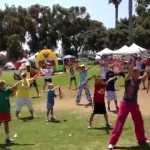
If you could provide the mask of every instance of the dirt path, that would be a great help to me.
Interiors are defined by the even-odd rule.
[[[75,104],[75,100],[77,93],[78,92],[74,90],[62,89],[63,93],[64,96],[62,100],[56,99],[55,108],[55,110],[70,110],[80,112],[91,112],[91,107],[85,108],[85,106],[83,106],[87,103],[84,92],[83,95],[81,103],[82,104],[84,105],[78,106]],[[139,102],[142,113],[145,116],[150,116],[150,96],[147,96],[146,94],[146,90],[144,90],[140,89],[139,91],[138,102]],[[34,109],[37,111],[45,111],[45,103],[41,102],[39,102],[34,104]],[[117,88],[120,89],[116,91],[118,99],[118,101],[121,101],[122,99],[123,94],[124,90],[123,88]],[[115,110],[114,105],[112,102],[111,108]],[[92,88],[91,91],[93,91],[93,90]],[[92,96],[93,94],[93,92],[92,92]]]

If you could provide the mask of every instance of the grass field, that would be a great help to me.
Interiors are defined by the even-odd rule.
[[[28,150],[26,149],[35,150],[106,150],[111,130],[108,130],[105,126],[104,120],[102,116],[100,118],[98,115],[94,121],[94,127],[96,127],[91,130],[87,129],[87,119],[90,115],[86,111],[81,112],[73,110],[56,110],[56,116],[62,121],[59,123],[53,123],[45,122],[45,111],[36,111],[36,118],[33,120],[27,117],[29,114],[25,106],[22,111],[21,114],[22,119],[17,120],[14,115],[15,113],[15,98],[14,96],[10,98],[12,105],[12,109],[11,107],[12,112],[11,131],[11,136],[15,141],[15,145],[9,146],[4,145],[4,135],[3,126],[0,127],[0,150]],[[125,124],[124,131],[120,139],[118,145],[121,147],[117,149],[135,150],[139,150],[140,149],[137,145],[134,133],[133,126],[131,119],[129,118]],[[64,88],[68,88],[69,79],[69,75],[64,74],[62,75],[57,75],[53,77],[54,84],[59,85]],[[1,79],[6,80],[7,85],[11,85],[15,83],[14,79],[12,78],[13,74],[13,71],[7,71],[3,73]],[[144,118],[146,130],[150,137],[150,130],[149,126],[150,122],[149,116]],[[33,104],[41,102],[45,103],[46,95],[45,93],[41,98],[33,99]],[[89,73],[89,75],[99,74],[99,66],[94,66]],[[40,77],[38,81],[39,88],[42,89],[43,80],[44,79]],[[117,82],[117,86],[118,88],[123,85],[123,80],[120,78]],[[115,120],[116,116],[112,115],[111,114],[110,121],[113,124]],[[31,95],[33,96],[36,94],[34,88],[31,88]],[[94,83],[91,80],[90,85],[91,89]],[[13,135],[17,134],[16,139]]]

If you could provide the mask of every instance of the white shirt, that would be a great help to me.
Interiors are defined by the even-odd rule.
[[[141,61],[136,60],[136,66],[139,71],[142,71],[142,65]]]
[[[103,67],[102,65],[101,70],[101,75],[102,79],[106,79],[106,74],[108,70],[108,68],[107,67]]]
[[[42,71],[45,75],[45,79],[51,79],[51,76],[53,72],[53,68],[49,69],[42,69]]]

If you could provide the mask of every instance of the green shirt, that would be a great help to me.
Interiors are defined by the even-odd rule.
[[[12,91],[10,87],[5,88],[4,90],[0,90],[0,113],[10,112],[10,104],[9,97],[12,92]]]

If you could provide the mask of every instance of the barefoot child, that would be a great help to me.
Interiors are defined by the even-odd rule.
[[[98,75],[95,79],[95,83],[94,96],[93,100],[94,102],[94,109],[90,117],[89,121],[88,128],[91,128],[93,119],[96,113],[97,114],[104,114],[104,117],[106,122],[106,126],[109,127],[108,117],[107,114],[105,104],[105,100],[104,102],[105,96],[105,91],[106,87],[108,84],[110,82],[115,79],[116,79],[116,76],[111,78],[106,82],[104,82],[102,78],[99,76]]]
[[[142,76],[140,78],[140,73],[138,69],[135,67],[134,66],[135,62],[135,58],[133,56],[131,63],[128,74],[127,75],[125,79],[125,90],[123,100],[120,105],[117,119],[113,130],[111,135],[108,147],[109,150],[114,150],[114,148],[122,132],[124,124],[129,113],[131,113],[131,116],[134,123],[136,137],[139,144],[141,145],[146,144],[147,140],[147,138],[145,135],[144,125],[141,112],[137,101],[139,87],[142,80],[146,77],[146,73]]]
[[[6,144],[13,144],[14,142],[14,141],[10,139],[9,130],[9,121],[11,121],[10,107],[10,103],[9,98],[10,94],[14,92],[12,91],[14,91],[16,86],[15,85],[11,87],[6,87],[5,89],[5,81],[1,80],[0,81],[0,126],[2,122],[3,124],[4,122],[4,127],[6,138],[5,140]]]
[[[57,120],[54,116],[53,109],[54,105],[55,101],[54,103],[54,98],[56,97],[55,90],[59,88],[59,86],[56,86],[55,89],[52,83],[50,83],[49,85],[48,83],[48,87],[47,102],[47,116],[46,121],[50,121],[49,114],[50,112],[51,116],[51,121],[57,121]]]

